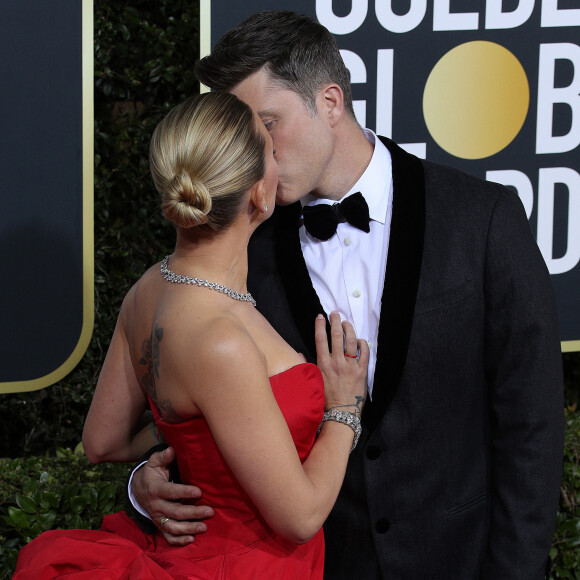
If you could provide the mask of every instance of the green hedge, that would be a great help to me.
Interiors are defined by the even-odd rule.
[[[566,412],[566,429],[564,469],[559,511],[557,518],[557,527],[551,552],[553,562],[554,578],[580,579],[580,412],[574,404]]]
[[[0,481],[0,578],[10,578],[15,566],[19,550],[29,541],[45,530],[78,528],[99,529],[103,515],[124,509],[125,501],[125,486],[130,468],[125,464],[103,464],[96,466],[89,463],[79,445],[76,450],[58,449],[56,455],[13,459],[0,459],[0,471],[3,475]]]

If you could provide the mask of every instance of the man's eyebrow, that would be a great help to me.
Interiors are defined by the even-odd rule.
[[[276,112],[272,109],[266,109],[268,110],[264,110],[258,111],[258,115],[260,118],[265,117],[269,117],[276,116]]]

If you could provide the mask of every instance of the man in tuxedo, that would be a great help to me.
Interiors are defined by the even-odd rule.
[[[213,89],[229,90],[254,108],[272,135],[280,174],[275,215],[255,234],[250,247],[249,287],[261,311],[291,345],[314,361],[313,322],[317,313],[338,310],[370,345],[369,382],[370,402],[364,407],[362,439],[351,457],[341,494],[326,524],[326,577],[373,579],[540,579],[545,575],[557,511],[563,452],[563,386],[556,314],[549,276],[534,240],[518,197],[506,188],[412,156],[391,141],[360,128],[354,117],[348,74],[330,32],[307,17],[280,11],[256,14],[226,34],[196,69],[201,81]],[[132,485],[133,495],[175,544],[187,542],[212,522],[193,521],[208,514],[204,507],[184,505],[167,500],[196,497],[200,490],[167,482],[166,468],[172,454],[153,454],[146,469],[137,470]]]

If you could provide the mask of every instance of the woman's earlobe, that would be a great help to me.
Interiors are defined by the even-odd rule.
[[[266,205],[266,195],[265,180],[261,179],[252,186],[250,194],[252,202],[258,210],[263,212]]]

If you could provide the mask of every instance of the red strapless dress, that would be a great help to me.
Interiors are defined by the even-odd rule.
[[[176,452],[182,482],[199,484],[203,491],[203,503],[214,507],[215,515],[208,523],[208,531],[197,536],[193,544],[178,548],[169,546],[161,535],[148,536],[123,512],[105,516],[100,530],[55,530],[43,533],[21,550],[13,580],[43,580],[66,575],[69,579],[196,579],[263,579],[290,580],[323,579],[324,541],[322,530],[306,544],[298,545],[276,536],[264,521],[251,501],[231,473],[216,446],[206,421],[200,416],[178,424],[165,423],[153,407],[156,423]],[[303,363],[270,378],[275,397],[288,425],[300,457],[303,462],[311,450],[324,409],[324,384],[319,370],[315,365]]]

